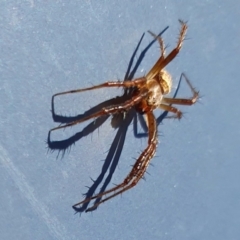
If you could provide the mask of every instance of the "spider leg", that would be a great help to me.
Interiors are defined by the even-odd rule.
[[[128,100],[121,104],[109,106],[102,109],[103,110],[98,111],[95,113],[88,116],[82,118],[78,120],[65,124],[51,129],[50,132],[54,131],[58,129],[69,127],[83,122],[93,118],[95,118],[108,114],[113,114],[115,113],[124,111],[129,109],[136,105],[138,103],[147,95],[148,91],[147,89],[143,88],[141,92],[137,95]]]
[[[166,111],[171,112],[175,114],[173,117],[176,118],[181,119],[182,115],[182,112],[176,108],[170,105],[160,104],[159,107],[160,108]]]
[[[96,89],[107,87],[126,87],[124,88],[136,87],[140,86],[147,81],[145,77],[140,77],[142,78],[138,78],[132,81],[109,81],[101,84],[86,88],[73,90],[57,93],[52,96],[54,97],[60,95],[68,94],[73,93],[77,93],[86,91]]]
[[[174,116],[170,116],[170,118],[176,118],[180,119],[182,116],[182,112],[175,107],[172,106],[172,104],[186,105],[190,105],[195,104],[199,96],[199,92],[196,91],[192,85],[189,80],[184,73],[181,76],[181,80],[183,76],[191,90],[193,95],[190,99],[174,98],[169,98],[163,97],[162,102],[165,103],[167,104],[163,104],[160,104],[159,107],[160,108],[166,111],[171,112],[175,114]]]
[[[169,54],[167,57],[163,59],[161,55],[157,62],[154,65],[147,75],[146,74],[147,79],[151,79],[158,75],[161,70],[169,63],[174,59],[179,52],[182,46],[182,44],[184,40],[186,34],[187,28],[187,24],[181,20],[179,20],[179,21],[181,25],[181,29],[180,31],[178,40],[177,45]]]
[[[158,40],[160,46],[161,54],[160,58],[163,58],[164,60],[165,53],[165,49],[164,42],[162,38],[162,37],[159,36],[155,34],[149,30],[148,33],[152,35],[154,38]]]
[[[187,28],[187,24],[181,20],[179,20],[179,21],[181,25],[181,29],[179,35],[179,36],[176,48],[174,48],[171,52],[165,59],[162,64],[161,69],[163,68],[170,62],[174,59],[179,52],[182,46],[182,44],[184,40],[186,34]]]
[[[158,60],[152,68],[148,73],[146,77],[148,78],[146,79],[151,79],[155,77],[160,71],[161,69],[159,71],[159,64],[164,60],[165,56],[165,50],[164,43],[163,39],[159,36],[155,35],[154,33],[149,30],[148,32],[155,38],[158,40],[160,46],[161,54]]]
[[[191,83],[184,73],[183,73],[181,77],[183,76],[191,90],[193,95],[192,97],[188,99],[176,98],[168,98],[164,97],[162,100],[163,103],[173,104],[186,105],[191,105],[195,103],[199,97],[199,92],[195,90]]]
[[[149,134],[148,145],[146,149],[144,150],[135,163],[131,171],[121,184],[118,185],[102,193],[96,195],[90,198],[88,198],[74,205],[73,207],[86,203],[94,199],[100,198],[105,196],[110,193],[110,196],[106,197],[102,200],[97,203],[96,203],[91,207],[86,210],[86,211],[90,211],[94,209],[104,202],[134,187],[144,175],[151,159],[152,159],[156,151],[157,142],[157,130],[156,121],[152,111],[146,114],[147,116],[148,125],[149,129]]]

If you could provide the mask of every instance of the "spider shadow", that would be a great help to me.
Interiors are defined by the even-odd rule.
[[[86,199],[92,197],[99,186],[102,182],[107,171],[110,170],[99,192],[100,193],[104,192],[111,180],[119,161],[123,148],[127,131],[130,124],[133,120],[133,125],[134,135],[139,138],[147,136],[147,128],[144,120],[142,115],[138,114],[134,109],[131,109],[124,117],[122,113],[114,116],[111,122],[114,128],[118,129],[114,139],[112,143],[107,156],[102,167],[101,173],[99,175],[95,181],[94,179],[92,185],[84,195]],[[47,140],[48,146],[51,151],[58,150],[58,156],[61,151],[63,157],[65,153],[69,148],[83,137],[93,132],[97,129],[107,120],[109,116],[102,116],[93,121],[89,124],[80,132],[79,132],[67,139],[59,141],[51,141],[50,136],[50,131],[48,134],[48,138]],[[107,106],[121,103],[131,98],[132,89],[125,89],[123,95],[119,97],[113,98],[99,104],[87,111],[83,114],[72,117],[68,117],[55,114],[54,102],[54,98],[52,96],[52,117],[55,122],[68,123],[82,118]],[[127,70],[125,75],[124,80],[132,80],[146,53],[156,40],[157,39],[152,40],[148,45],[141,53],[132,71],[131,70],[132,65],[137,52],[144,36],[143,34],[139,42],[130,59]],[[78,207],[73,207],[76,212],[82,212],[87,209],[90,202],[85,202],[82,206]],[[158,126],[161,122],[167,116],[167,112],[163,112],[157,119]],[[145,133],[139,134],[137,130],[137,121],[138,119]],[[169,28],[167,27],[158,35],[160,36]],[[100,198],[95,200],[94,204],[98,203],[102,199]],[[92,211],[96,209],[91,209]],[[173,94],[176,95],[177,93]]]

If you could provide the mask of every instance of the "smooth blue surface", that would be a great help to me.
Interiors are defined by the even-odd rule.
[[[1,1],[0,16],[0,136],[0,235],[1,239],[133,239],[161,239],[208,240],[239,239],[240,233],[240,189],[239,185],[240,101],[239,95],[240,83],[240,48],[239,3],[235,1],[228,1],[220,3],[213,1],[158,1],[154,0],[124,1],[11,1]],[[178,18],[188,20],[189,31],[181,53],[167,68],[172,75],[175,89],[181,73],[185,72],[202,96],[198,104],[191,107],[178,107],[187,113],[181,121],[165,119],[159,127],[160,139],[156,157],[152,161],[154,167],[150,166],[146,175],[146,181],[141,181],[135,188],[100,206],[97,211],[91,213],[75,214],[71,206],[82,199],[82,195],[92,183],[91,178],[96,179],[99,175],[108,151],[117,132],[111,125],[110,118],[97,130],[76,142],[63,157],[56,158],[59,152],[48,152],[45,143],[49,129],[59,124],[54,123],[51,114],[51,98],[54,93],[101,83],[108,80],[123,79],[130,59],[143,33],[150,29],[157,33],[170,26],[163,36],[169,51],[175,46],[179,31]],[[57,97],[56,102],[56,112],[65,116],[76,116],[108,98],[123,94],[120,89],[102,89],[94,92]],[[108,188],[113,187],[112,183],[119,183],[128,173],[134,161],[146,144],[146,138],[136,138],[133,133],[133,124],[129,125],[121,158]],[[140,77],[149,70],[159,56],[159,48],[156,42],[146,54],[135,76]],[[64,139],[82,130],[88,123],[64,130],[60,130],[52,135],[52,139]],[[153,38],[146,33],[136,56],[138,56]],[[190,97],[190,92],[183,81],[178,96]]]

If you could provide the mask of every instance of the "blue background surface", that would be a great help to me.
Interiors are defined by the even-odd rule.
[[[240,100],[239,96],[240,82],[240,48],[239,3],[235,1],[162,1],[151,0],[119,1],[11,1],[1,1],[0,16],[0,136],[0,231],[1,239],[139,239],[212,239],[239,239],[240,233],[240,176],[239,172],[240,138]],[[176,59],[167,66],[168,71],[172,74],[175,90],[182,72],[185,72],[202,97],[199,103],[191,107],[178,107],[187,113],[181,121],[165,119],[159,126],[160,138],[157,154],[148,170],[145,181],[141,180],[135,188],[101,205],[95,212],[76,214],[71,206],[82,199],[82,194],[93,184],[90,178],[95,179],[99,177],[105,159],[119,129],[113,128],[110,117],[98,129],[77,141],[62,158],[62,153],[48,151],[46,143],[48,130],[59,125],[53,121],[51,113],[51,98],[54,93],[88,86],[109,80],[124,79],[130,59],[143,33],[150,29],[157,34],[169,26],[162,36],[168,45],[168,52],[175,46],[179,31],[178,18],[188,21],[189,30],[182,50]],[[96,91],[59,97],[55,101],[56,112],[63,116],[75,116],[84,112],[99,103],[123,93],[121,89],[103,89]],[[129,172],[134,161],[146,145],[146,137],[137,138],[134,134],[132,122],[128,127],[120,159],[108,188],[112,187],[114,183],[120,183]],[[159,56],[159,47],[156,42],[147,52],[134,77],[139,77],[147,73]],[[61,131],[52,134],[52,140],[66,139],[81,131],[89,122]],[[145,34],[134,61],[153,38],[149,34]],[[183,81],[178,96],[190,97],[191,93]],[[138,123],[139,132],[144,132]],[[156,116],[160,115],[161,111],[156,111]]]

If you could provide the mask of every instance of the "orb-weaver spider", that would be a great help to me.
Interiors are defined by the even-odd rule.
[[[148,145],[138,158],[132,168],[132,169],[123,182],[110,189],[86,199],[72,206],[75,208],[80,205],[89,202],[94,199],[101,199],[101,200],[85,211],[90,211],[98,207],[102,203],[134,187],[144,175],[151,160],[155,154],[158,141],[157,136],[157,124],[153,113],[153,109],[160,108],[166,111],[174,113],[173,117],[180,119],[182,116],[182,112],[175,107],[171,106],[174,104],[185,105],[192,105],[197,101],[199,94],[193,87],[190,82],[184,74],[183,75],[192,92],[193,96],[189,99],[169,98],[163,96],[171,92],[172,80],[170,75],[164,68],[174,59],[181,49],[187,30],[187,24],[180,19],[181,28],[178,39],[177,46],[165,57],[165,47],[162,38],[149,31],[148,32],[159,42],[161,53],[160,57],[152,68],[147,74],[148,75],[129,81],[110,81],[94,86],[87,88],[68,91],[55,94],[53,98],[60,95],[72,93],[77,93],[90,90],[107,87],[113,87],[134,88],[131,99],[126,101],[122,104],[114,105],[106,107],[95,113],[80,119],[51,129],[50,132],[59,129],[75,125],[90,119],[102,116],[108,114],[115,114],[121,112],[125,112],[134,107],[136,111],[142,114],[145,114],[148,128]]]

